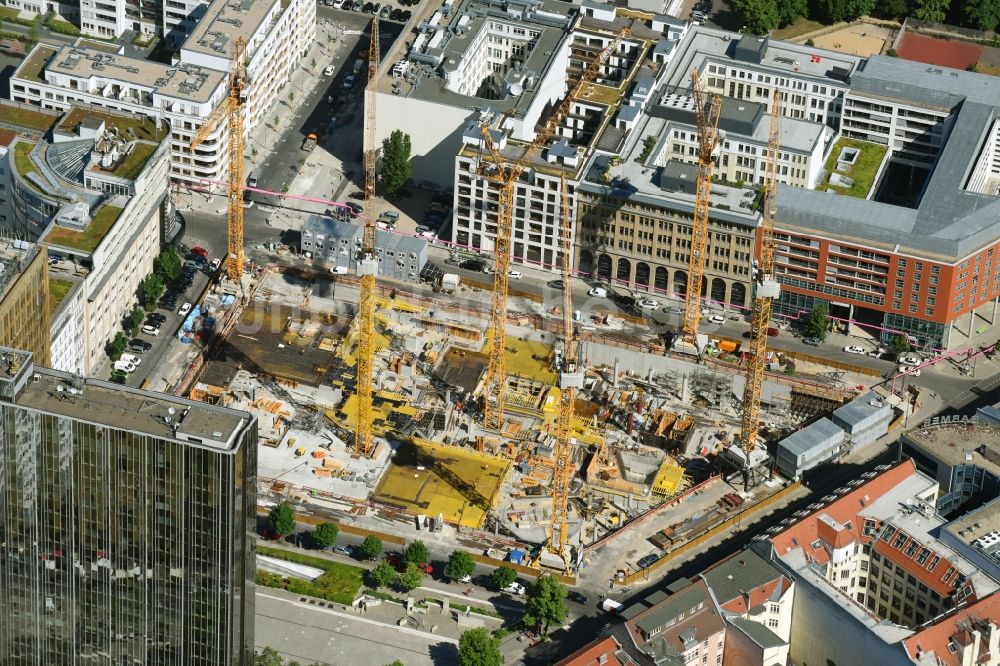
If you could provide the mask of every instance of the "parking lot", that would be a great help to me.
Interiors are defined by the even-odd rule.
[[[411,10],[402,8],[419,4],[419,0],[399,0],[400,7],[395,7],[389,3],[372,2],[364,0],[324,0],[321,4],[327,7],[344,11],[358,12],[373,15],[378,15],[380,19],[406,23],[413,15]]]

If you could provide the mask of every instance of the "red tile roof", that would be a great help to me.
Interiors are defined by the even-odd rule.
[[[1000,625],[1000,591],[969,606],[914,634],[904,640],[904,646],[911,659],[916,659],[918,654],[934,653],[938,664],[945,666],[959,666],[961,662],[960,654],[949,651],[948,646],[953,638],[967,631],[970,621],[991,622]],[[981,639],[984,649],[988,639],[984,634]]]
[[[818,541],[824,542],[824,537],[831,540],[826,542],[831,547],[841,547],[855,541],[869,543],[874,535],[864,535],[864,520],[858,517],[859,512],[910,476],[916,473],[916,467],[912,460],[906,460],[847,493],[839,499],[803,518],[772,538],[775,553],[780,557],[801,547],[808,558],[820,564],[824,564],[829,561],[829,551],[820,543],[814,548],[812,544]],[[824,514],[848,529],[836,530],[819,519]]]
[[[756,587],[739,596],[729,600],[719,599],[720,605],[725,611],[742,615],[753,609],[757,608],[771,600],[776,596],[780,598],[788,589],[791,585],[791,581],[782,576],[761,586]],[[780,592],[775,595],[775,589]]]
[[[555,664],[555,666],[594,666],[598,664],[604,664],[608,666],[625,666],[625,662],[618,659],[614,654],[621,648],[613,636],[608,636],[593,641]],[[606,660],[602,662],[600,660],[601,656],[606,656]]]
[[[873,549],[883,557],[913,576],[943,597],[949,597],[956,591],[961,575],[948,559],[943,557],[930,548],[901,531],[895,531],[888,541],[884,538],[879,539]],[[922,564],[918,563],[924,549],[928,551]],[[906,538],[897,549],[894,544],[900,543],[900,538]],[[913,555],[907,555],[912,549]]]

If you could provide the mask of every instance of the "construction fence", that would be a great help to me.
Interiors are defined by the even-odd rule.
[[[693,552],[710,540],[753,515],[782,500],[789,496],[801,487],[801,482],[795,482],[773,494],[731,516],[693,539],[670,551],[651,565],[626,576],[618,584],[627,585],[648,580],[651,573],[682,558],[687,554]]]

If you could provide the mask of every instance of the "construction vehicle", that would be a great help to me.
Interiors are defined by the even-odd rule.
[[[556,109],[550,116],[518,161],[512,165],[502,156],[493,140],[489,120],[482,121],[481,128],[482,139],[492,158],[492,164],[480,163],[478,174],[496,183],[499,191],[495,245],[495,267],[491,306],[490,345],[483,400],[484,417],[483,424],[484,429],[499,431],[502,425],[506,387],[505,353],[509,274],[511,255],[510,249],[514,200],[514,193],[519,179],[534,154],[545,149],[574,104],[582,97],[587,87],[597,76],[604,63],[630,33],[630,29],[626,26],[604,47],[587,67]]]
[[[306,151],[312,151],[316,146],[318,142],[318,136],[314,133],[309,133],[304,140],[302,145],[302,149]]]
[[[708,95],[696,67],[692,72],[692,93],[696,109],[699,134],[699,154],[697,170],[695,209],[692,224],[688,277],[685,299],[684,318],[681,332],[684,340],[695,346],[701,315],[701,301],[708,234],[708,224],[712,170],[717,155],[719,140],[718,123],[721,111],[721,99],[717,94]]]
[[[756,446],[760,427],[760,408],[767,352],[768,332],[772,309],[772,301],[780,296],[780,285],[774,276],[774,219],[776,211],[775,196],[781,109],[781,93],[775,89],[771,111],[768,150],[763,188],[762,211],[762,221],[760,229],[760,256],[753,279],[753,311],[750,332],[750,345],[742,407],[740,443],[745,453],[743,472],[745,489],[749,487],[751,475],[751,453]]]
[[[224,102],[212,112],[200,127],[191,141],[190,149],[196,160],[195,151],[218,126],[225,119],[227,123],[228,144],[227,165],[227,246],[226,271],[230,280],[238,281],[243,273],[244,261],[244,246],[243,189],[244,185],[243,124],[243,109],[248,85],[245,43],[242,37],[236,40],[228,94]]]
[[[365,150],[364,222],[361,247],[357,264],[360,286],[360,293],[358,317],[359,326],[356,391],[358,402],[357,425],[355,432],[354,455],[368,457],[373,452],[372,420],[373,369],[376,340],[375,335],[375,280],[379,265],[375,249],[378,216],[376,209],[375,191],[376,183],[376,142],[375,125],[376,79],[379,57],[378,18],[372,17],[369,50],[368,82],[366,87]]]

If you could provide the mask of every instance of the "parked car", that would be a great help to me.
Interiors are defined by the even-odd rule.
[[[914,365],[912,366],[920,365],[921,362],[919,358],[915,356],[903,356],[899,361],[900,364],[905,365]]]
[[[653,299],[643,298],[642,299],[638,299],[635,303],[636,306],[641,309],[646,309],[653,310],[658,309],[660,305],[658,301]]]
[[[920,369],[914,366],[910,365],[901,364],[898,369],[898,373],[919,377],[921,373]]]
[[[208,253],[206,249],[200,246],[196,246],[191,249],[191,253],[196,256],[207,257]]]
[[[606,288],[602,287],[594,287],[587,291],[589,296],[601,298],[607,298],[607,292]]]
[[[131,373],[134,372],[137,366],[136,365],[123,360],[119,360],[114,362],[113,367],[114,370],[123,371],[127,373]]]
[[[423,572],[423,573],[429,575],[433,573],[433,566],[429,564],[425,563],[421,563],[416,566]]]
[[[482,261],[476,260],[467,260],[459,263],[459,268],[471,271],[482,272],[486,265]]]
[[[136,338],[131,340],[128,347],[129,351],[137,353],[143,353],[150,350],[152,346],[149,342],[138,338]]]
[[[137,367],[141,364],[142,360],[139,356],[132,354],[124,353],[120,356],[119,360],[124,362],[129,363]]]
[[[523,595],[526,591],[525,586],[521,584],[515,581],[509,585],[501,589],[503,592],[514,595]]]
[[[662,309],[662,312],[669,314],[683,314],[683,308],[676,306],[669,306]]]
[[[124,384],[128,377],[128,373],[122,370],[114,370],[111,375],[111,381],[120,384]]]
[[[396,21],[400,20],[402,16],[403,10],[397,8],[393,9],[389,16],[390,20]]]
[[[158,312],[152,312],[147,315],[147,321],[161,324],[166,321],[166,317],[162,314]]]
[[[854,345],[844,346],[843,351],[851,354],[864,355],[867,351],[862,347]]]
[[[411,17],[412,16],[412,12],[408,10],[404,10],[401,15],[400,20],[404,22],[408,21]]]
[[[508,270],[508,277],[511,279],[520,279],[523,275],[522,271],[516,270]]]
[[[420,235],[426,232],[434,232],[431,228],[426,226],[420,225],[415,228],[415,234]]]
[[[817,337],[807,337],[802,340],[803,344],[810,346],[818,347],[822,344],[822,340]]]
[[[178,311],[178,316],[185,317],[190,312],[192,308],[192,303],[187,302],[182,305]]]
[[[355,214],[359,215],[364,212],[364,207],[360,204],[353,201],[346,202],[347,207],[351,209]]]
[[[337,546],[333,548],[333,552],[340,554],[349,556],[353,555],[354,550],[353,546],[347,545],[345,546]]]
[[[391,6],[387,4],[381,10],[379,16],[384,19],[388,18],[391,14],[392,8]]]
[[[158,336],[160,329],[158,325],[150,324],[146,324],[141,329],[143,333],[148,334],[154,336]]]
[[[570,591],[567,596],[570,600],[583,605],[587,604],[588,600],[588,597],[580,592],[576,591]]]
[[[725,319],[723,315],[715,314],[708,317],[708,321],[711,323],[720,325],[725,323]]]
[[[324,76],[332,76],[336,69],[334,65],[328,65],[324,70],[323,72]]]
[[[650,554],[641,558],[637,561],[637,567],[640,569],[644,569],[650,566],[654,563],[660,559],[659,555],[654,554]]]
[[[347,90],[352,88],[355,82],[356,78],[353,74],[349,74],[344,80],[343,85],[343,89]]]
[[[213,273],[218,270],[221,265],[221,258],[214,258],[209,265],[209,271]]]

